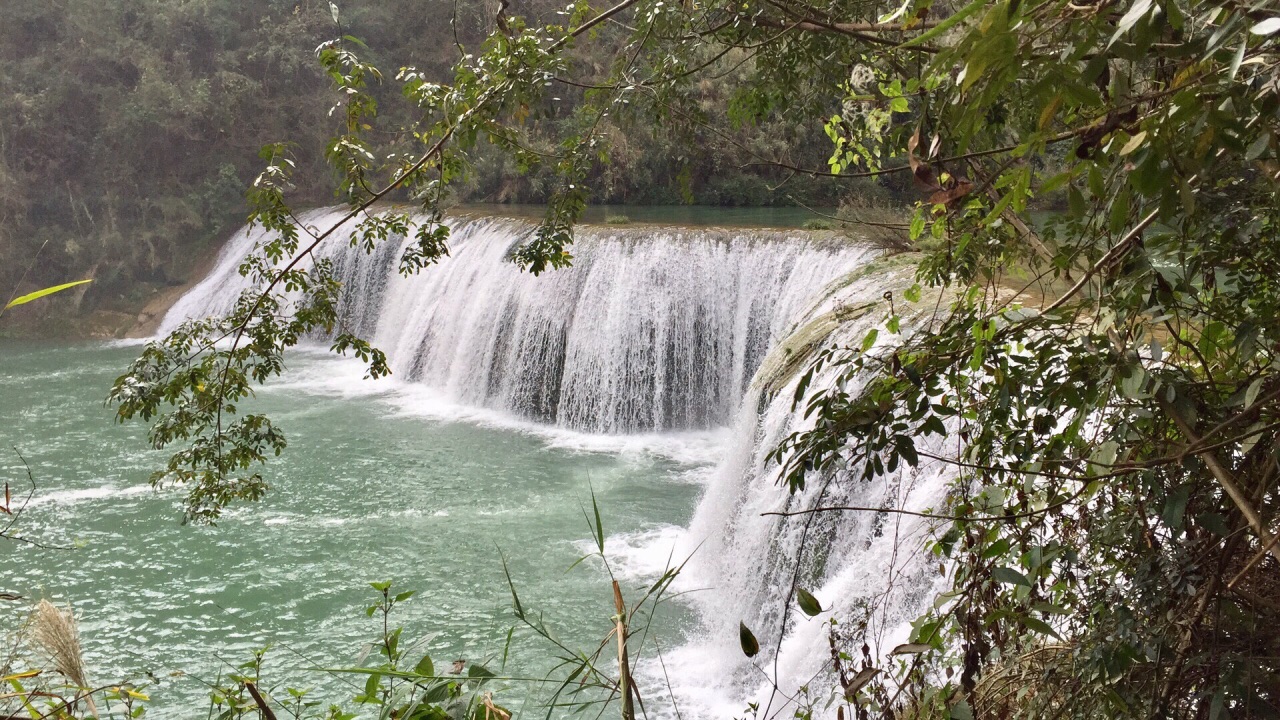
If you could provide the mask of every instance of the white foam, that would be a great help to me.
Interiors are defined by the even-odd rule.
[[[677,554],[683,545],[682,540],[687,530],[678,526],[665,524],[634,532],[613,534],[605,538],[605,556],[615,576],[620,580],[652,582],[671,569],[677,569],[688,557]],[[595,540],[574,541],[574,547],[585,556],[599,552]]]
[[[402,383],[383,398],[399,417],[422,417],[444,422],[460,422],[529,434],[542,440],[548,448],[588,453],[603,453],[631,456],[651,455],[690,465],[710,465],[718,461],[728,432],[722,429],[698,432],[626,434],[593,434],[532,422],[499,410],[470,406],[456,402],[439,390],[422,385]]]
[[[27,507],[56,504],[61,505],[72,504],[91,501],[135,496],[156,491],[150,486],[135,486],[123,487],[104,485],[100,487],[58,491],[37,494],[27,503]],[[21,506],[20,502],[15,499],[14,504]]]
[[[417,417],[444,423],[462,423],[522,433],[536,437],[548,448],[573,452],[614,454],[642,461],[647,457],[663,458],[693,468],[713,466],[720,461],[730,436],[728,427],[699,431],[622,434],[598,434],[534,422],[506,411],[468,405],[458,401],[440,389],[391,376],[373,380],[366,377],[366,366],[355,358],[335,357],[317,344],[300,346],[288,371],[262,389],[262,393],[307,394],[345,399],[376,398],[386,406],[391,417]],[[706,472],[692,471],[675,476],[685,482],[700,483],[705,481]]]
[[[144,338],[125,338],[105,340],[101,341],[101,345],[106,348],[125,348],[140,347],[148,342],[150,338],[142,337]]]

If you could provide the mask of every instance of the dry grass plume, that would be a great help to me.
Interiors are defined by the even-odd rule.
[[[52,668],[62,675],[83,692],[87,693],[90,688],[86,675],[77,625],[72,608],[60,609],[48,600],[41,600],[33,612],[30,622],[30,640],[35,649],[45,655]],[[99,716],[92,697],[85,693],[84,698],[90,711],[95,718]]]

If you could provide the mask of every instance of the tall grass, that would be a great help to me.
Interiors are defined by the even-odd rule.
[[[94,700],[88,693],[90,687],[87,679],[77,624],[71,607],[62,610],[46,599],[39,602],[31,615],[29,637],[34,649],[44,654],[53,669],[62,675],[83,692],[89,711],[97,718],[98,714]]]

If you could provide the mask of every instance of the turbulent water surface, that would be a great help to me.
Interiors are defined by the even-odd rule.
[[[319,686],[327,700],[349,693],[340,677],[298,672],[299,668],[351,665],[378,627],[362,613],[373,596],[366,582],[389,579],[420,594],[402,607],[407,637],[436,636],[427,646],[439,660],[482,659],[502,654],[507,629],[515,623],[500,559],[505,556],[524,603],[541,610],[567,640],[587,647],[607,634],[613,599],[601,567],[585,564],[566,574],[590,536],[582,509],[594,487],[622,576],[636,586],[662,559],[629,556],[629,544],[687,522],[699,491],[689,474],[713,457],[713,436],[668,437],[649,445],[534,432],[517,423],[471,414],[468,422],[456,421],[463,410],[390,383],[380,387],[361,382],[359,369],[317,357],[298,358],[286,379],[262,393],[259,404],[287,431],[291,448],[267,469],[273,488],[263,502],[231,509],[215,529],[180,525],[179,493],[152,491],[145,480],[161,461],[136,426],[112,426],[110,411],[101,405],[107,387],[136,352],[136,348],[0,346],[0,419],[6,447],[1,466],[20,503],[27,488],[23,466],[8,445],[16,445],[30,466],[38,489],[16,527],[28,538],[71,549],[44,549],[4,543],[3,590],[70,603],[78,610],[91,681],[160,678],[152,693],[163,717],[190,717],[192,705],[202,710],[206,684],[269,643],[268,673],[297,687]],[[527,673],[544,669],[551,650],[518,632],[508,669]],[[666,625],[667,638],[678,641],[684,622],[677,611]],[[10,629],[19,622],[19,603],[4,603]]]
[[[365,581],[389,579],[418,592],[400,619],[440,660],[499,656],[514,620],[501,562],[505,556],[524,603],[539,609],[568,645],[591,648],[607,633],[612,600],[604,566],[593,561],[564,572],[590,545],[585,510],[593,490],[602,508],[611,562],[631,597],[672,563],[692,558],[640,656],[638,672],[653,714],[673,717],[727,717],[754,702],[789,717],[799,688],[831,686],[826,616],[811,620],[786,609],[792,584],[801,580],[838,618],[864,622],[877,648],[903,641],[910,619],[931,597],[934,569],[903,548],[928,534],[922,522],[887,514],[790,519],[772,513],[825,503],[924,509],[938,500],[948,475],[936,468],[906,469],[874,483],[857,483],[838,472],[793,497],[780,488],[767,455],[783,437],[810,422],[792,408],[799,368],[825,342],[853,344],[885,315],[875,307],[885,290],[909,276],[859,242],[796,231],[647,227],[583,229],[574,247],[575,267],[536,278],[505,261],[532,226],[518,218],[471,218],[455,221],[450,257],[413,278],[398,278],[396,242],[370,255],[340,244],[326,250],[345,285],[344,323],[386,350],[395,373],[391,380],[363,381],[359,366],[306,349],[256,400],[289,434],[290,449],[266,470],[273,486],[265,502],[231,509],[217,528],[181,526],[177,491],[152,491],[145,478],[163,459],[146,446],[141,428],[113,426],[99,399],[137,347],[0,347],[0,426],[27,457],[39,488],[20,522],[25,535],[72,550],[9,546],[3,589],[73,603],[81,614],[89,664],[100,678],[156,676],[162,716],[182,716],[207,693],[204,684],[268,643],[282,683],[317,687],[327,701],[349,691],[342,676],[302,672],[302,668],[351,664],[376,626],[361,613],[371,597]],[[164,326],[228,310],[248,284],[235,269],[262,236],[242,231],[232,238],[211,275],[175,305]],[[508,671],[536,675],[551,663],[552,650],[517,631]],[[763,652],[749,662],[738,648],[738,622],[754,628]],[[12,452],[0,464],[16,488],[26,471]],[[340,215],[321,209],[303,219],[323,227]],[[835,382],[829,371],[814,378],[809,394]],[[540,697],[528,688],[507,688],[512,697]],[[15,624],[21,609],[0,605]]]

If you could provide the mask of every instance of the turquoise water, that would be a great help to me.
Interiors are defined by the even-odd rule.
[[[272,488],[262,503],[233,507],[215,528],[180,525],[180,490],[154,491],[146,483],[165,455],[147,448],[142,425],[117,426],[101,399],[138,348],[95,345],[27,346],[0,343],[0,472],[20,505],[28,483],[13,446],[29,461],[38,488],[14,530],[56,550],[0,541],[0,590],[72,604],[78,613],[91,683],[159,680],[150,689],[155,717],[204,717],[208,683],[270,643],[266,676],[277,686],[309,687],[326,702],[355,695],[360,683],[305,668],[354,665],[378,626],[362,612],[373,598],[368,581],[388,580],[419,593],[398,614],[407,640],[430,636],[426,647],[437,660],[490,660],[496,665],[509,629],[516,623],[500,559],[505,556],[524,603],[536,609],[569,645],[592,649],[608,632],[613,600],[603,565],[593,560],[566,572],[590,542],[583,510],[593,488],[600,502],[613,563],[629,596],[663,569],[662,539],[687,523],[701,490],[698,480],[723,443],[715,433],[621,439],[541,430],[493,413],[451,406],[418,387],[360,380],[359,368],[317,355],[296,356],[287,377],[261,393],[258,403],[286,432],[290,449],[265,469]],[[537,674],[547,669],[552,651],[525,631],[516,631],[507,668],[510,674]],[[692,622],[688,612],[669,604],[656,629],[664,645],[678,644]],[[30,603],[0,603],[5,630],[17,629]]]

